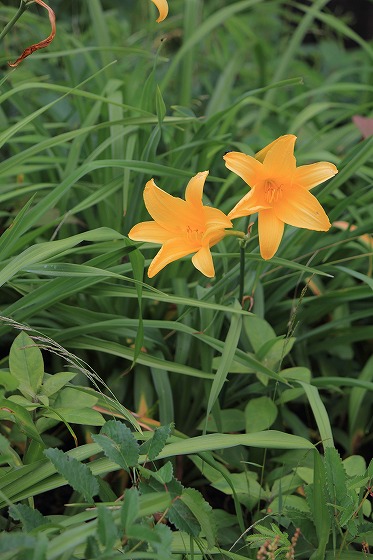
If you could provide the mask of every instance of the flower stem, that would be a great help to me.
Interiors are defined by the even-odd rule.
[[[243,307],[244,290],[245,268],[245,254],[246,240],[242,240],[241,242],[240,240],[240,271],[239,292],[239,301],[242,307]]]
[[[236,230],[225,230],[225,236],[234,236],[239,238],[243,240],[247,240],[248,238],[246,234],[244,232]]]
[[[21,0],[20,5],[16,13],[13,17],[8,23],[0,34],[0,42],[12,28],[18,20],[27,9],[29,2],[25,1],[26,0]]]

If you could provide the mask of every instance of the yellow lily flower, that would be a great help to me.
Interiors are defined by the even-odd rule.
[[[191,253],[195,253],[192,259],[193,265],[203,274],[208,277],[213,277],[215,273],[210,248],[221,240],[225,235],[225,228],[231,228],[232,224],[226,215],[218,209],[203,205],[202,201],[203,189],[208,171],[199,173],[190,180],[185,190],[185,200],[168,194],[157,186],[153,179],[147,182],[143,193],[145,205],[149,213],[154,220],[140,223],[134,226],[127,236],[134,241],[143,241],[162,244],[161,248],[153,260],[148,270],[148,277],[153,277],[168,264]]]
[[[168,5],[167,0],[153,0],[151,1],[155,4],[159,11],[159,16],[157,20],[156,20],[158,23],[162,21],[167,17],[168,13]]]
[[[238,152],[228,152],[224,157],[227,168],[237,174],[252,188],[227,215],[232,219],[249,215],[258,212],[258,223],[260,251],[262,258],[266,260],[272,258],[278,249],[283,233],[285,223],[297,227],[320,231],[327,231],[331,226],[328,217],[320,204],[309,190],[321,183],[334,176],[338,171],[334,164],[327,162],[322,162],[296,167],[296,160],[294,156],[295,135],[284,135],[275,140],[260,151],[254,157]]]

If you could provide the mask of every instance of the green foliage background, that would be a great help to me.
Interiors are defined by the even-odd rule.
[[[0,478],[1,523],[0,558],[66,559],[73,558],[255,558],[264,542],[276,542],[275,558],[288,558],[293,546],[297,559],[366,558],[373,539],[370,501],[372,424],[372,322],[373,138],[364,139],[352,116],[372,116],[372,44],[352,30],[352,16],[335,17],[324,0],[309,3],[251,0],[232,1],[171,0],[169,17],[156,25],[156,10],[148,0],[69,2],[50,2],[57,16],[57,36],[49,48],[33,54],[13,71],[5,66],[27,46],[50,33],[45,12],[33,4],[2,42],[1,58],[4,70],[0,83],[0,273],[1,389]],[[210,169],[204,200],[227,213],[248,188],[223,165],[222,155],[230,148],[252,154],[286,132],[298,135],[296,154],[298,165],[324,160],[336,163],[340,174],[314,190],[334,225],[327,234],[288,227],[276,257],[265,263],[259,255],[256,222],[246,252],[244,293],[247,297],[243,310],[237,301],[240,269],[238,240],[226,238],[213,249],[216,277],[208,280],[193,268],[189,258],[173,263],[150,281],[144,273],[157,248],[148,244],[136,245],[125,236],[133,225],[148,218],[142,196],[144,184],[153,176],[158,186],[180,197],[191,175]],[[3,26],[16,14],[17,2],[1,8]],[[302,531],[297,543],[290,541],[297,527]],[[234,225],[243,230],[248,226],[243,218]]]

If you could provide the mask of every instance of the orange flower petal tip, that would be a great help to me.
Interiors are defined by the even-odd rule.
[[[168,9],[168,4],[167,0],[152,0],[152,1],[156,6],[159,12],[159,16],[156,21],[158,24],[162,21],[167,17],[169,8]]]

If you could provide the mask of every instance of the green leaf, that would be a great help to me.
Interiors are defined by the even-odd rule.
[[[50,523],[50,520],[44,517],[37,509],[33,509],[25,504],[14,504],[9,507],[9,514],[11,518],[22,523],[23,529],[26,532],[30,532],[36,528]]]
[[[44,395],[49,396],[53,395],[61,389],[70,381],[77,375],[77,373],[71,372],[59,372],[53,375],[45,374],[43,383],[41,391]]]
[[[22,431],[29,437],[44,446],[43,441],[32,420],[31,414],[22,406],[8,399],[0,399],[0,419],[4,419],[9,420],[16,423]]]
[[[4,370],[0,370],[0,386],[4,387],[6,391],[11,392],[15,391],[17,388],[19,384],[18,380],[15,379],[10,372]]]
[[[196,517],[192,512],[190,508],[180,499],[175,499],[167,513],[166,517],[178,530],[183,531],[189,535],[193,537],[198,537],[201,531],[201,527]]]
[[[326,547],[329,540],[330,528],[331,522],[329,509],[326,502],[326,496],[325,491],[326,487],[325,472],[323,461],[318,451],[314,449],[314,485],[306,487],[306,499],[312,513],[312,519],[314,523],[318,540],[318,549],[311,555],[312,560],[324,560]]]
[[[277,416],[277,408],[273,401],[268,397],[265,396],[257,398],[251,399],[245,407],[246,431],[247,433],[251,433],[268,429],[274,422]]]
[[[282,449],[314,449],[312,443],[301,437],[274,430],[261,431],[261,432],[246,434],[210,434],[187,439],[181,439],[178,441],[173,441],[164,448],[157,458],[162,458],[182,454],[199,453],[203,451],[214,451],[218,449],[230,448],[239,445],[244,445],[261,448]]]
[[[135,522],[139,515],[139,493],[135,486],[125,491],[124,497],[121,509],[121,527],[124,531],[127,534],[131,525]]]
[[[111,550],[116,542],[118,541],[119,537],[118,531],[112,514],[110,510],[106,507],[101,504],[98,504],[98,517],[97,530],[99,539],[102,544],[105,548],[105,550]]]
[[[212,513],[212,508],[204,499],[200,493],[195,489],[189,488],[184,490],[180,498],[181,501],[188,507],[195,517],[201,527],[202,532],[206,539],[210,549],[214,546],[216,538],[216,527]]]
[[[231,366],[234,360],[235,353],[241,332],[242,324],[242,316],[236,315],[232,315],[229,329],[227,334],[218,369],[213,380],[209,396],[206,413],[206,420],[204,432],[206,432],[208,419],[211,411],[222,389],[225,382]],[[238,303],[236,301],[234,307],[238,307]]]
[[[128,472],[130,472],[131,467],[137,465],[139,457],[139,446],[130,429],[124,424],[116,420],[109,420],[102,428],[99,434],[92,434],[92,438],[103,450],[106,456]]]
[[[297,381],[304,389],[315,418],[324,448],[334,447],[334,443],[332,431],[327,411],[323,402],[322,401],[317,388],[307,383],[301,381]]]
[[[50,460],[56,469],[67,481],[72,488],[83,495],[87,502],[91,502],[93,497],[98,494],[99,488],[98,482],[87,465],[68,455],[56,448],[50,448],[44,451],[45,456]]]
[[[335,448],[327,448],[325,451],[324,461],[325,467],[325,475],[326,487],[330,502],[334,505],[340,506],[342,505],[347,494],[347,477],[344,469],[343,464],[338,452]]]
[[[44,367],[43,358],[40,350],[35,343],[25,332],[21,332],[14,341],[10,350],[9,359],[9,367],[11,374],[20,382],[18,387],[24,396],[35,398],[42,383],[44,372]]]
[[[157,552],[159,558],[162,558],[162,560],[168,560],[173,558],[172,552],[173,538],[173,533],[170,528],[162,523],[155,525],[153,530],[155,534],[158,538],[158,542],[154,540],[150,543],[151,547]]]
[[[173,423],[155,429],[152,437],[141,445],[139,451],[141,455],[146,455],[149,461],[153,461],[157,457],[164,447],[174,425]]]
[[[82,407],[83,408],[57,407],[52,406],[43,412],[44,417],[52,418],[68,423],[78,424],[92,426],[102,426],[105,424],[105,420],[99,412],[90,408]]]

